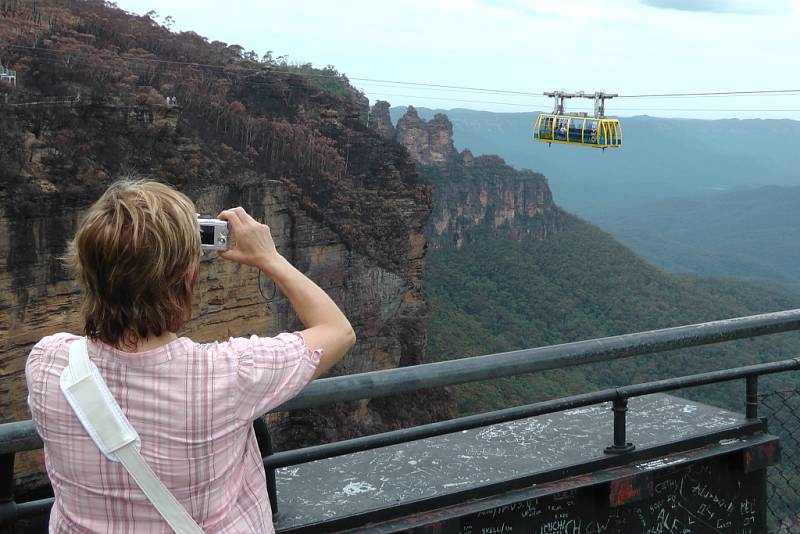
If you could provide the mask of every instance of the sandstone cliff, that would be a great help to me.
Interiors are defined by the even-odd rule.
[[[417,162],[421,177],[433,186],[433,210],[425,232],[429,245],[433,248],[459,248],[479,233],[507,237],[517,240],[529,239],[542,240],[558,231],[562,212],[554,203],[546,178],[542,175],[528,170],[518,170],[509,166],[498,156],[475,156],[466,149],[459,154],[454,146],[452,137],[453,127],[446,115],[438,114],[429,121],[422,120],[413,106],[409,106],[404,116],[399,119],[393,138],[405,147]],[[374,125],[391,124],[388,103],[379,101],[373,107],[371,115],[376,118]],[[379,133],[388,138],[393,132],[383,125]]]
[[[404,116],[398,121],[395,134],[396,141],[405,147],[416,162],[425,165],[435,165],[439,166],[446,165],[455,156],[456,152],[452,142],[452,125],[445,115],[437,113],[431,121],[426,122],[419,117],[416,110],[413,106],[409,106]],[[388,104],[386,104],[386,113],[388,116]],[[380,103],[376,103],[376,109]]]
[[[79,293],[58,262],[81,214],[117,175],[133,172],[169,181],[194,199],[202,215],[213,215],[225,207],[241,205],[272,227],[279,250],[330,293],[349,317],[358,335],[358,345],[332,373],[345,374],[419,363],[424,360],[426,305],[420,289],[425,247],[424,228],[431,210],[431,188],[417,181],[414,163],[402,147],[386,141],[366,126],[367,101],[334,71],[326,70],[304,77],[304,70],[255,64],[236,47],[206,41],[193,34],[174,35],[145,17],[133,17],[100,2],[63,2],[41,1],[33,8],[49,15],[36,18],[24,5],[0,23],[0,39],[27,43],[34,38],[48,54],[27,51],[11,52],[6,60],[20,72],[17,91],[7,103],[0,103],[0,297],[0,422],[27,419],[24,361],[31,345],[44,335],[60,331],[80,332]],[[202,263],[193,321],[181,333],[199,341],[296,329],[300,324],[280,294],[267,304],[259,294],[254,271],[208,256]],[[288,447],[348,437],[441,418],[453,412],[443,392],[397,399],[379,399],[272,418],[279,447]],[[200,72],[168,68],[162,60],[178,60],[220,65],[220,69]],[[38,454],[18,458],[18,473],[23,476],[41,469]],[[70,62],[51,60],[69,48]],[[24,26],[13,24],[15,16],[26,21]]]
[[[426,230],[429,245],[434,248],[459,248],[472,239],[479,230],[488,231],[490,235],[509,237],[518,241],[526,239],[544,240],[558,231],[561,211],[554,205],[551,192],[544,177],[529,171],[519,171],[508,166],[498,156],[479,156],[466,165],[459,161],[447,174],[422,169],[421,176],[429,178],[434,185],[434,209]]]
[[[372,128],[385,139],[391,140],[395,140],[396,136],[396,130],[391,120],[390,113],[390,104],[386,101],[377,101],[370,111],[368,125]]]

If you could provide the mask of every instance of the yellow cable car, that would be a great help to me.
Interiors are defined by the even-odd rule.
[[[618,119],[604,117],[604,100],[616,96],[600,92],[588,95],[582,92],[578,93],[566,93],[561,91],[543,94],[556,98],[556,105],[553,113],[543,113],[538,116],[534,127],[533,138],[537,142],[555,143],[602,148],[619,148],[622,144],[622,135],[620,123]],[[564,113],[564,99],[576,96],[595,99],[595,116],[590,117],[585,113]]]

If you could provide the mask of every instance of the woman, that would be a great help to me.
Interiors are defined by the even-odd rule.
[[[233,250],[217,253],[224,259],[257,268],[272,279],[291,303],[306,330],[269,337],[232,338],[222,342],[200,344],[176,334],[190,316],[192,291],[197,279],[201,248],[195,209],[189,198],[165,185],[150,181],[125,181],[114,183],[86,213],[67,254],[68,262],[84,292],[82,314],[89,355],[141,440],[141,456],[205,532],[226,533],[274,532],[263,467],[251,421],[296,395],[306,384],[333,366],[355,342],[354,329],[326,293],[278,255],[268,227],[255,221],[240,207],[223,211],[218,217],[227,221],[236,242]],[[59,388],[59,378],[68,361],[69,347],[79,336],[63,333],[43,338],[30,352],[26,367],[30,411],[44,443],[45,463],[56,497],[50,519],[50,532],[163,533],[172,531],[122,466],[105,458],[76,417]]]

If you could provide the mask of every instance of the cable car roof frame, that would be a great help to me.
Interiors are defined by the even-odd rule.
[[[615,93],[608,93],[601,91],[591,93],[587,93],[583,91],[574,92],[560,91],[543,92],[543,95],[554,98],[555,102],[553,114],[560,115],[565,115],[565,100],[569,98],[588,98],[594,100],[594,117],[599,118],[604,118],[605,109],[604,106],[605,100],[620,96]]]

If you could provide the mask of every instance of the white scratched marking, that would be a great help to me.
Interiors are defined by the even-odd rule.
[[[687,459],[681,458],[674,459],[659,459],[644,463],[635,465],[637,468],[650,470],[651,469],[655,469],[672,465],[684,462]]]
[[[350,496],[370,491],[375,490],[375,487],[366,482],[352,482],[345,486],[342,491],[347,495]]]
[[[444,488],[446,488],[458,486],[471,483],[468,481],[463,481],[465,482],[452,483],[448,483],[443,485]]]
[[[589,414],[599,412],[607,403],[603,403],[602,405],[590,406],[591,407],[580,408],[564,411],[563,414],[568,416],[577,415]]]

